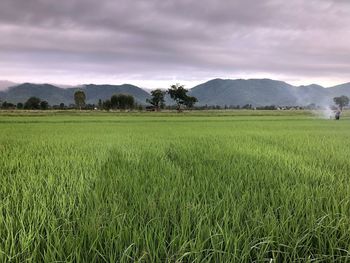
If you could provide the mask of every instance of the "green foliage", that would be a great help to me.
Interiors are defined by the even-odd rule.
[[[77,90],[74,94],[74,100],[77,107],[77,108],[81,109],[84,105],[85,106],[86,95],[85,95],[84,91],[80,90]]]
[[[339,106],[342,111],[343,107],[350,105],[349,104],[349,98],[346,96],[343,95],[339,97],[336,97],[332,100],[336,103],[335,104]]]
[[[1,108],[2,109],[12,109],[16,107],[13,103],[10,103],[6,101],[4,101],[3,103],[2,101]]]
[[[39,98],[35,97],[31,97],[25,102],[24,107],[26,109],[36,110],[40,109],[40,104],[41,100]]]
[[[152,105],[159,111],[159,110],[164,108],[165,104],[165,96],[166,92],[159,89],[158,89],[151,91],[152,98],[146,100],[146,102]]]
[[[312,119],[303,112],[247,111],[232,112],[198,112],[178,114],[169,113],[125,114],[70,112],[71,116],[47,112],[41,117],[22,111],[23,116],[0,115],[0,250],[0,262],[346,262],[350,261],[349,249],[350,237],[350,162],[349,121],[338,122]]]
[[[122,94],[116,94],[112,96],[110,101],[111,103],[111,107],[115,109],[120,109],[124,110],[127,109],[131,109],[134,107],[135,101],[133,96],[132,95]]]
[[[192,107],[193,109],[194,104],[198,101],[196,97],[191,96],[187,96],[187,97],[184,103],[186,106],[186,107],[191,109]]]
[[[175,84],[176,85],[172,85],[168,91],[167,91],[170,96],[176,103],[179,110],[180,110],[181,105],[182,105],[185,103],[187,95],[188,90],[184,88],[184,86],[183,85]]]
[[[189,108],[192,108],[197,101],[198,100],[194,97],[188,96],[187,94],[188,90],[183,87],[185,86],[177,84],[176,85],[172,85],[168,91],[168,93],[172,99],[176,102],[178,111],[182,110],[181,109],[181,105],[185,105]]]
[[[18,104],[17,102],[16,108],[19,109],[23,109],[24,108],[24,104],[20,102]]]
[[[107,100],[102,103],[102,107],[103,109],[108,111],[112,108],[112,104],[110,100]]]
[[[40,104],[40,109],[43,110],[47,110],[49,107],[49,103],[46,101],[41,101]]]

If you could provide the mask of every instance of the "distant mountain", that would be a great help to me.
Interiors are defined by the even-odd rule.
[[[349,97],[350,97],[350,82],[344,84],[338,85],[328,89],[326,90],[329,90],[329,94],[334,97],[334,96],[345,95]]]
[[[234,80],[226,79],[214,79],[199,85],[189,90],[189,95],[197,97],[198,101],[197,105],[219,105],[223,106],[252,104],[254,106],[281,105],[285,106],[292,105],[296,105],[305,106],[313,103],[319,105],[328,105],[333,104],[332,99],[336,96],[345,95],[350,97],[350,83],[347,83],[329,88],[325,88],[321,86],[314,84],[306,86],[294,86],[282,81],[267,79],[238,79]],[[88,104],[97,104],[99,99],[104,100],[108,99],[114,94],[118,94],[123,93],[132,95],[139,104],[146,104],[146,100],[151,95],[146,91],[136,86],[127,84],[121,85],[98,85],[90,84],[77,87],[67,86],[64,88],[49,84],[43,84],[23,83],[25,84],[16,85],[0,92],[0,100],[14,103],[21,102],[25,102],[30,96],[35,96],[47,101],[52,105],[58,104],[62,102],[67,105],[75,102],[73,96],[76,89],[81,89],[85,91]],[[167,94],[166,99],[166,104],[169,105],[175,104]]]
[[[190,90],[190,94],[198,99],[200,105],[241,105],[248,104],[259,105],[286,104],[295,104],[296,100],[292,93],[294,93],[293,86],[281,81],[276,81],[268,79],[260,79],[242,80],[244,79],[231,80],[215,79],[199,85]]]
[[[4,80],[0,80],[0,92],[7,89],[8,88],[12,86],[18,85],[16,83]]]
[[[39,84],[25,83],[9,88],[5,93],[5,97],[2,99],[9,102],[16,103],[20,102],[24,102],[30,97],[34,96],[47,101],[51,104],[58,104],[62,102],[67,103],[69,100],[69,94],[68,90],[62,89],[52,85],[48,84]]]
[[[255,106],[276,105],[282,105],[286,106],[291,105],[308,105],[312,103],[319,105],[330,105],[334,96],[346,95],[350,97],[350,83],[337,86],[331,88],[327,88],[314,84],[306,86],[293,86],[285,82],[268,79],[250,79],[246,80],[240,79],[235,80],[215,79],[199,85],[191,89],[189,93],[198,98],[198,105],[240,105],[251,104]]]
[[[105,100],[110,98],[113,95],[123,93],[132,95],[138,103],[144,103],[149,96],[147,92],[135,86],[127,84],[121,85],[84,85],[80,87],[70,88],[62,88],[49,84],[39,84],[25,83],[10,88],[5,91],[0,93],[0,99],[4,101],[13,102],[11,103],[25,102],[29,97],[34,96],[47,101],[52,105],[63,103],[68,104],[74,103],[74,92],[79,89],[84,90],[87,98],[86,102],[92,104],[97,104],[99,99]]]

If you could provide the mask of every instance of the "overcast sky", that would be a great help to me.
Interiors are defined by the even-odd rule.
[[[212,78],[260,78],[265,77],[283,80],[293,84],[305,84],[316,83],[327,86],[350,81],[350,1],[344,0],[165,0],[0,0],[0,79],[21,82],[27,81],[69,84],[100,83],[120,84],[126,82],[149,88],[166,88],[175,81],[185,84],[189,87]]]

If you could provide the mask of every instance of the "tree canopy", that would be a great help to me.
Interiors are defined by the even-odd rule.
[[[40,109],[40,107],[41,99],[36,97],[31,97],[25,102],[24,107],[26,109]]]
[[[194,104],[198,101],[196,97],[191,96],[187,96],[186,101],[185,99],[185,103],[186,107],[191,109],[192,107],[193,109]]]
[[[168,91],[167,91],[171,98],[176,102],[178,111],[181,111],[181,106],[184,105],[189,108],[192,108],[197,101],[197,98],[193,97],[187,95],[188,90],[184,88],[184,86],[183,85],[175,84],[176,85],[172,85]]]
[[[122,94],[116,94],[112,96],[110,100],[111,104],[111,107],[115,109],[123,109],[123,110],[127,109],[131,109],[134,107],[135,103],[134,97],[132,95]]]
[[[161,90],[162,89],[157,89],[152,91],[151,92],[151,98],[146,100],[146,102],[152,105],[158,110],[164,108],[165,104],[165,96],[166,92]]]
[[[49,107],[49,103],[46,101],[41,101],[40,104],[40,109],[43,110],[47,110]]]
[[[74,94],[74,100],[76,105],[80,110],[85,104],[86,96],[84,92],[85,91],[80,90],[77,90]]]
[[[346,96],[343,95],[339,97],[336,97],[333,99],[336,105],[338,105],[342,111],[343,107],[350,105],[349,104],[349,98]]]

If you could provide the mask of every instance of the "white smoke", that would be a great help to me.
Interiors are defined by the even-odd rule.
[[[318,118],[327,119],[335,119],[335,112],[332,108],[333,103],[331,97],[328,93],[329,90],[320,86],[312,84],[314,85],[295,87],[291,90],[291,94],[295,99],[297,105],[303,106],[307,106],[314,105],[315,109],[311,110],[312,114]],[[315,92],[316,89],[319,92]],[[319,95],[314,96],[318,93]]]
[[[331,108],[331,107],[327,105],[323,105],[322,108],[323,109],[317,110],[312,111],[313,114],[320,118],[327,119],[334,119],[335,113]]]

